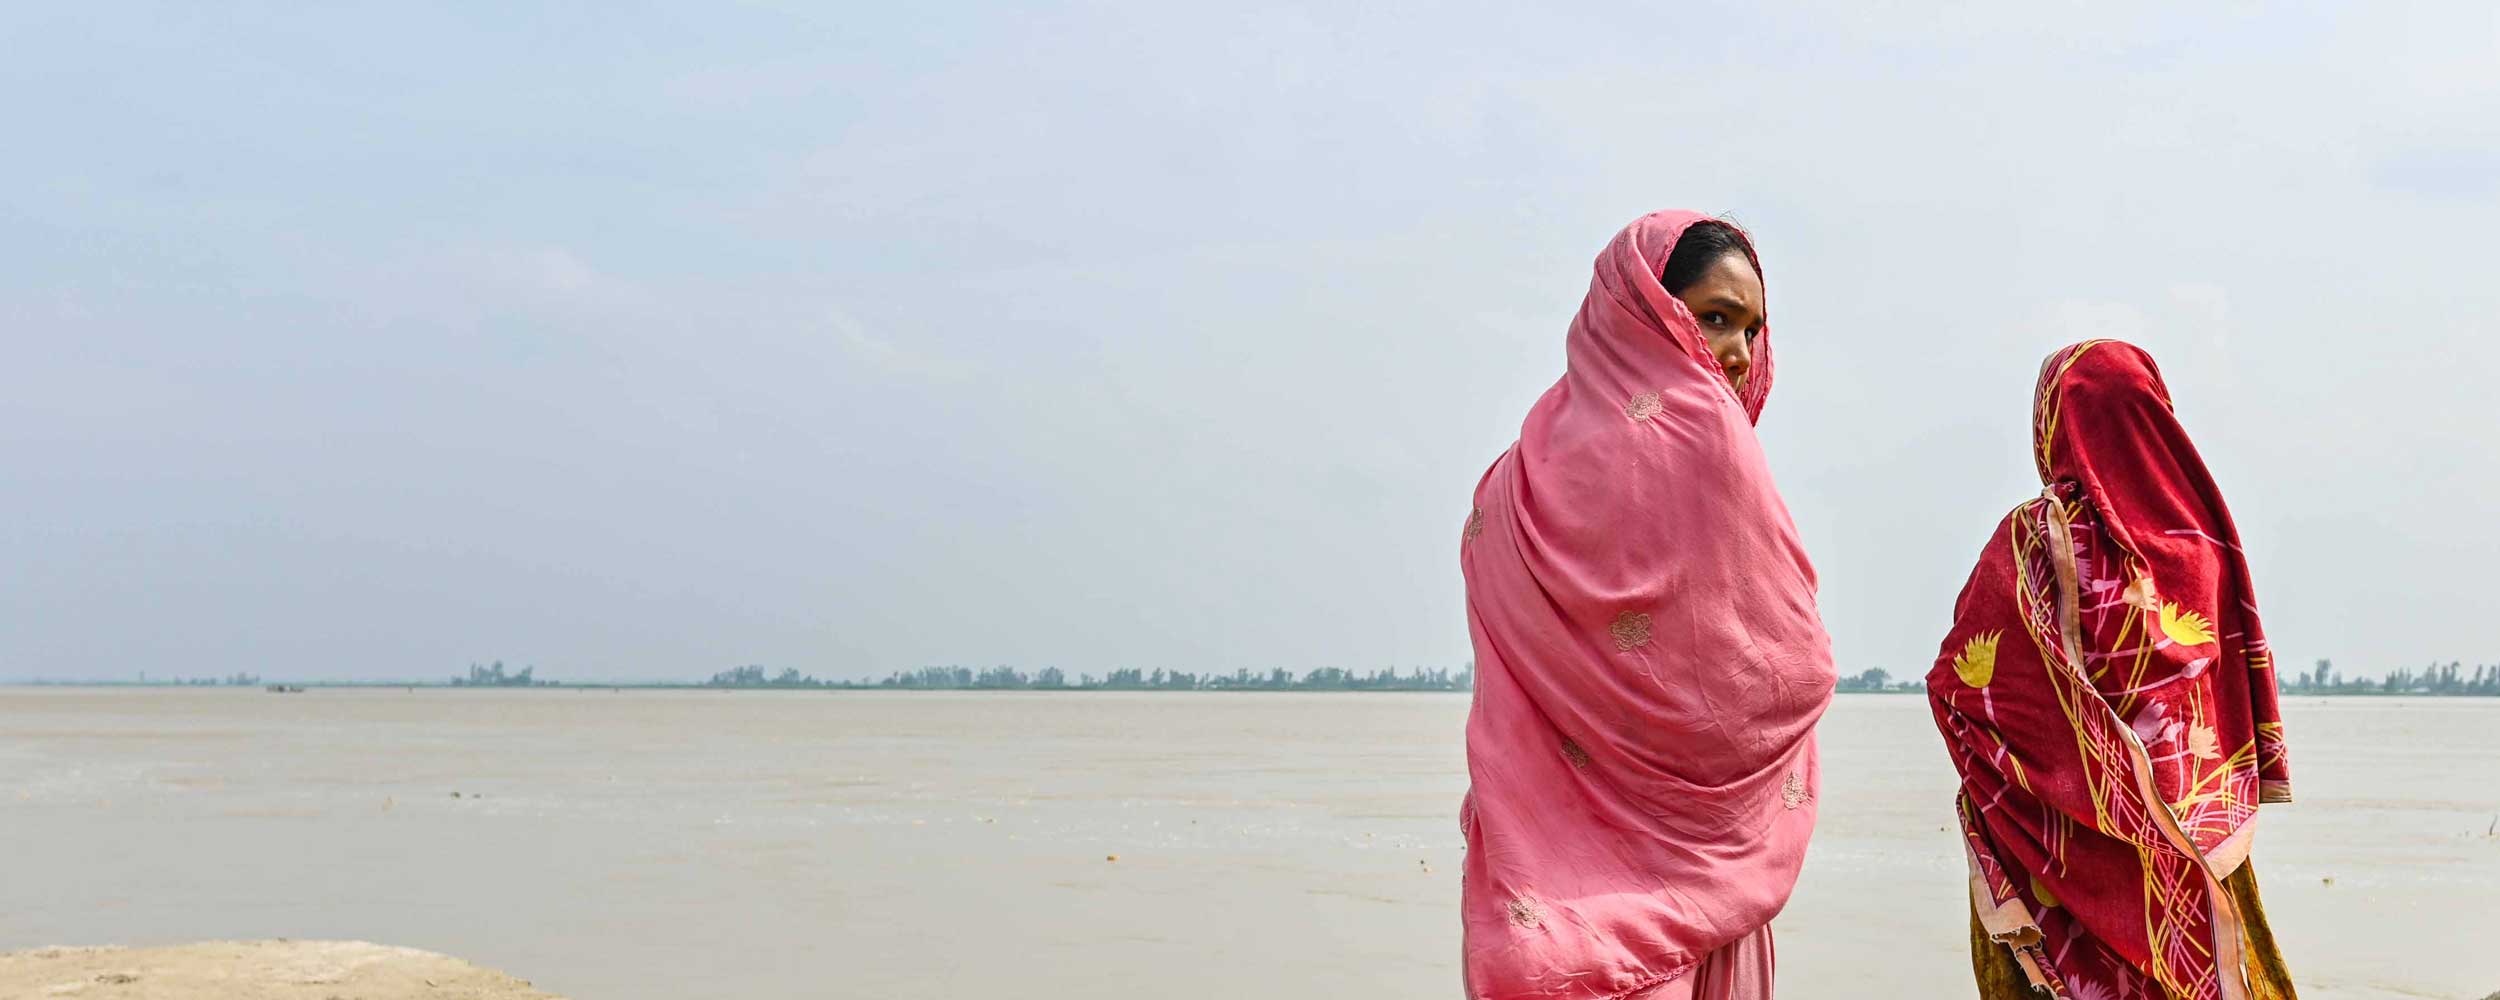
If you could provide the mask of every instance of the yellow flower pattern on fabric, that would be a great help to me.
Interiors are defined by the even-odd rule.
[[[2212,623],[2198,612],[2182,610],[2176,602],[2163,604],[2159,616],[2159,625],[2165,635],[2178,644],[2188,646],[2204,645],[2215,642]]]
[[[1957,676],[1967,685],[1974,688],[1985,688],[1992,681],[2001,632],[1989,632],[1975,636],[1967,642],[1964,650],[1954,658],[1953,664]]]

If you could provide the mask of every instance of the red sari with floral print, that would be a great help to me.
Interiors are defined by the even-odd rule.
[[[2063,348],[2044,362],[2035,397],[2035,458],[2045,490],[2007,515],[1990,540],[1957,603],[1956,622],[1926,682],[1935,717],[1962,781],[1959,806],[1978,920],[1993,939],[2012,949],[2036,986],[2083,1000],[2142,997],[2240,1000],[2246,996],[2239,914],[2219,883],[2246,860],[2258,805],[2291,798],[2274,672],[2235,528],[2224,500],[2173,411],[2168,390],[2150,356],[2130,344],[2099,339]]]

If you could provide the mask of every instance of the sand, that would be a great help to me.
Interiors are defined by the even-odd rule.
[[[156,948],[55,947],[0,954],[0,998],[74,997],[101,1000],[464,1000],[561,1000],[523,981],[443,955],[413,949],[350,941],[209,942]]]

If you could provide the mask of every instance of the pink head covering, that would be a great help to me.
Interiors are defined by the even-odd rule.
[[[1468,846],[1462,902],[1468,995],[1483,1000],[1615,997],[1674,979],[1714,949],[1763,927],[1788,899],[1814,821],[1818,771],[1812,731],[1836,679],[1815,603],[1815,578],[1752,429],[1771,385],[1770,333],[1762,332],[1744,392],[1731,390],[1691,314],[1658,280],[1674,241],[1702,215],[1662,211],[1632,222],[1599,255],[1591,288],[1567,336],[1568,370],[1527,415],[1518,441],[1481,479],[1461,550],[1478,681],[1467,733],[1472,788],[1461,815]]]

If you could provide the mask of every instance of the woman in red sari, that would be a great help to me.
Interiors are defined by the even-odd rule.
[[[1957,604],[1955,624],[1926,682],[1937,723],[1962,781],[1958,805],[1972,884],[1974,961],[1982,998],[2265,1000],[2294,995],[2264,918],[2248,856],[2259,804],[2291,800],[2273,668],[2234,524],[2221,495],[2173,411],[2169,392],[2149,354],[2123,342],[2100,340],[2064,347],[2044,362],[2035,395],[2034,456],[2045,490],[2007,515],[1988,543]]]

